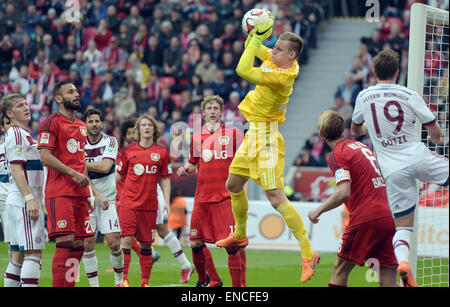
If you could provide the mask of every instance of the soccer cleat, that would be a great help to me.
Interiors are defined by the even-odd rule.
[[[161,256],[160,255],[156,250],[153,250],[152,253],[153,264],[159,260]]]
[[[108,269],[105,271],[108,273],[114,273],[114,269],[112,268]]]
[[[208,274],[207,273],[207,277],[205,282],[203,282],[197,281],[195,288],[196,287],[208,287],[208,286],[210,282],[210,278]]]
[[[226,239],[220,240],[215,243],[217,247],[244,247],[248,246],[249,242],[247,237],[246,237],[243,239],[236,239],[231,232],[230,234]]]
[[[221,279],[220,279],[216,281],[211,281],[208,285],[207,287],[223,287],[223,283]]]
[[[131,287],[129,285],[129,281],[125,279],[124,279],[123,283],[123,287]]]
[[[141,287],[150,287],[148,283],[141,283]]]
[[[182,269],[181,272],[181,280],[180,278],[179,283],[183,284],[184,283],[188,283],[192,275],[195,271],[195,270],[194,266],[192,266],[188,269]]]
[[[313,276],[317,266],[320,260],[320,256],[317,252],[313,251],[313,253],[314,253],[312,258],[304,258],[300,261],[302,261],[302,267],[301,282],[304,283],[311,279],[312,275]]]
[[[114,286],[116,287],[125,287],[124,283],[119,283]]]
[[[410,265],[406,262],[402,260],[397,269],[398,274],[400,275],[403,286],[404,287],[418,287],[417,283],[415,282]]]

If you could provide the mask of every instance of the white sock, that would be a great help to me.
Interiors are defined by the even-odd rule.
[[[123,275],[124,261],[124,257],[122,248],[121,248],[117,251],[111,251],[110,254],[110,261],[114,270],[115,280],[115,285],[123,283]]]
[[[176,260],[177,260],[180,265],[182,269],[188,269],[192,266],[191,264],[186,257],[181,245],[176,237],[171,233],[170,233],[163,239],[165,244],[169,247]]]
[[[22,265],[18,264],[13,261],[11,259],[7,267],[4,277],[4,287],[20,287],[20,277],[21,273]]]
[[[397,260],[399,264],[403,261],[409,263],[410,243],[411,236],[413,232],[413,227],[397,227],[396,232],[393,238],[394,253],[395,253]]]
[[[37,257],[33,256],[28,256],[30,257],[25,257],[22,268],[20,277],[21,279],[21,287],[38,287],[39,285],[40,276],[41,268],[41,259]]]
[[[94,250],[90,252],[85,252],[83,255],[83,261],[88,280],[91,287],[99,287],[98,272],[98,261],[97,259],[95,250]]]

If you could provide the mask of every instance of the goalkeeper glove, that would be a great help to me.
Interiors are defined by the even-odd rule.
[[[273,28],[272,26],[274,21],[271,18],[269,21],[258,25],[255,28],[255,30],[249,42],[251,44],[259,48],[262,42],[263,41],[268,38],[272,34]]]

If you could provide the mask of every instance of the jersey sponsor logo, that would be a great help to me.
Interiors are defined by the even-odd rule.
[[[213,155],[212,151],[208,149],[203,149],[202,152],[202,158],[204,162],[208,162],[212,160]]]
[[[84,126],[80,126],[80,131],[83,136],[87,136],[87,130]]]
[[[81,148],[81,147],[79,142],[73,138],[69,139],[66,146],[68,151],[73,154],[77,152],[78,151],[84,151]]]
[[[58,228],[63,229],[67,227],[67,221],[65,220],[61,220],[57,222]]]
[[[347,180],[351,180],[350,173],[348,170],[340,169],[339,169],[335,172],[336,184],[342,181]]]
[[[222,160],[228,159],[228,155],[227,151],[223,151],[217,152],[219,151],[213,150],[213,151],[209,149],[203,149],[202,152],[202,158],[205,163],[210,162],[213,158],[219,160],[224,159]]]
[[[160,154],[156,153],[152,153],[151,156],[152,161],[155,161],[156,162],[160,160]]]
[[[148,174],[156,174],[157,172],[157,166],[155,165],[149,167],[149,165],[144,165],[137,163],[139,164],[137,164],[133,166],[133,170],[136,175],[140,176],[144,174],[144,172]]]
[[[49,143],[50,135],[49,133],[43,133],[41,134],[40,143],[43,144],[47,144]]]

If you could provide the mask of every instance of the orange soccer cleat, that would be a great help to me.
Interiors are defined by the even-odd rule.
[[[216,281],[210,281],[210,282],[207,287],[223,287],[223,283],[221,279],[220,279]]]
[[[242,239],[236,239],[231,232],[230,234],[226,239],[220,240],[215,243],[217,247],[244,247],[248,246],[249,242],[247,237],[246,237]]]
[[[397,269],[398,274],[400,275],[403,286],[404,287],[418,287],[417,283],[416,283],[412,273],[412,270],[410,266],[407,262],[403,261],[402,260]]]
[[[314,254],[312,258],[304,258],[300,261],[302,261],[302,267],[301,282],[304,283],[311,279],[312,275],[313,276],[317,266],[320,260],[320,256],[317,252],[313,251]]]

